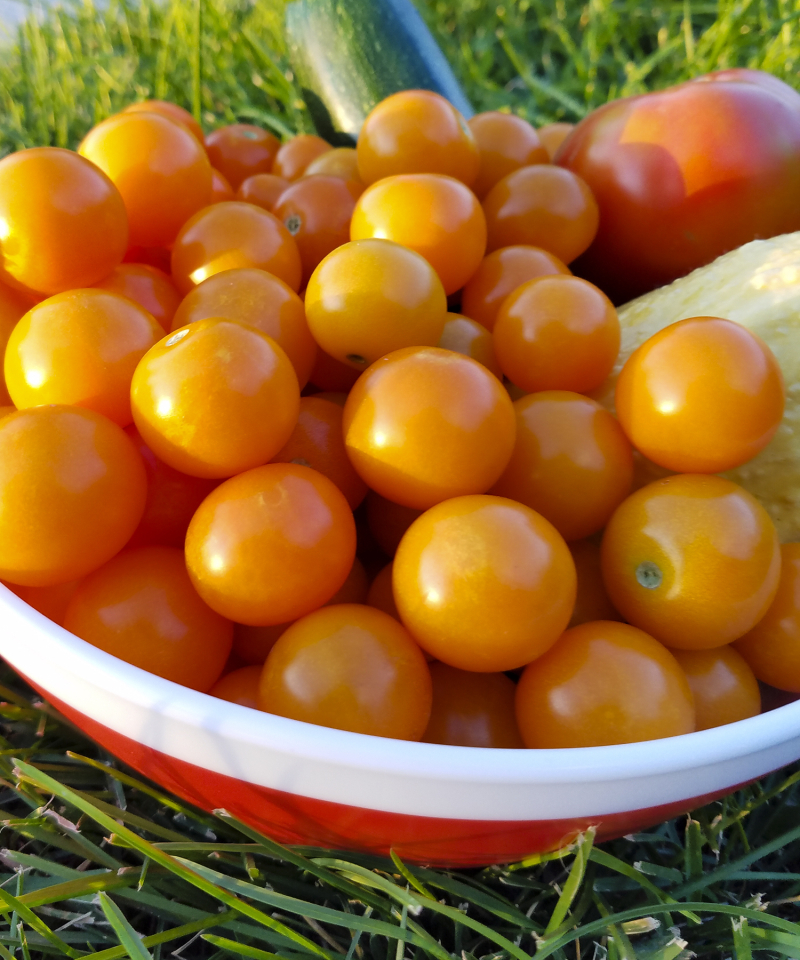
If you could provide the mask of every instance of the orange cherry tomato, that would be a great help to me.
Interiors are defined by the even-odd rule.
[[[14,328],[23,315],[29,310],[31,305],[20,293],[0,283],[0,356],[4,355],[8,340]],[[4,378],[0,378],[0,409],[11,404],[10,397],[6,388]]]
[[[549,651],[526,667],[516,688],[516,714],[523,740],[528,747],[541,749],[597,746],[652,740],[689,733],[695,729],[695,713],[690,686],[684,673],[670,652],[644,631],[619,622],[598,621],[583,624],[566,631]]]
[[[125,431],[141,456],[147,475],[147,497],[144,512],[138,526],[128,542],[129,547],[159,545],[183,548],[189,523],[194,513],[204,499],[217,485],[217,481],[188,475],[176,470],[159,460],[142,439],[135,426],[129,425]]]
[[[167,247],[172,244],[185,221],[210,202],[212,175],[208,157],[202,146],[188,129],[159,114],[143,112],[123,112],[107,119],[92,129],[79,145],[78,152],[106,173],[119,190],[127,210],[131,244]]]
[[[400,617],[394,598],[392,583],[393,571],[393,563],[391,562],[381,569],[370,585],[366,600],[366,604],[381,610],[399,621]]]
[[[438,343],[438,347],[459,353],[477,360],[497,377],[502,380],[503,375],[496,358],[492,336],[490,332],[478,322],[456,313],[448,313],[442,334]]]
[[[612,370],[618,354],[621,336],[620,325],[615,307],[600,289],[586,281],[572,276],[555,275],[535,278],[521,285],[506,298],[497,314],[493,332],[496,356],[505,376],[525,391],[564,390],[587,393],[602,385]]]
[[[433,688],[432,710],[428,725],[422,738],[424,742],[477,747],[506,748],[521,748],[525,747],[518,729],[514,709],[515,683],[502,673],[476,673],[464,671],[440,662],[429,664]]]
[[[80,578],[109,560],[125,545],[138,524],[144,510],[147,482],[141,458],[121,428],[96,412],[76,406],[50,405],[19,411],[0,420],[0,577],[13,583],[28,586],[50,586]]]
[[[244,267],[257,267],[275,275],[295,291],[299,289],[302,272],[300,255],[294,240],[280,221],[270,213],[252,204],[239,201],[231,201],[214,204],[200,211],[185,223],[176,240],[172,251],[171,266],[172,277],[179,291],[184,295],[209,277],[226,270]]]
[[[210,696],[258,710],[258,690],[262,669],[261,665],[250,665],[232,671],[224,676],[215,683],[208,692]]]
[[[297,463],[311,467],[329,478],[344,495],[353,511],[366,496],[367,486],[356,472],[348,458],[342,433],[343,408],[329,401],[312,396],[301,398],[298,419],[294,430],[284,446],[272,458],[272,462]]]
[[[351,217],[360,191],[349,183],[336,176],[306,176],[291,185],[281,194],[272,211],[294,238],[299,250],[303,269],[303,282],[307,283],[310,276],[321,260],[337,247],[348,242]]]
[[[522,168],[509,174],[497,183],[483,201],[488,233],[487,250],[491,252],[502,247],[521,244],[542,247],[568,264],[588,248],[597,232],[599,221],[598,204],[585,182],[570,171],[547,163]]]
[[[505,298],[524,283],[537,277],[558,274],[572,275],[570,269],[551,253],[537,247],[519,245],[502,248],[487,255],[463,289],[461,304],[461,311],[490,330],[494,327],[496,316]]]
[[[151,314],[165,332],[170,330],[172,319],[181,301],[181,297],[168,275],[157,268],[147,264],[123,263],[117,267],[104,279],[93,286],[128,298],[138,304]]]
[[[163,329],[146,310],[128,298],[104,290],[88,288],[58,294],[32,307],[11,332],[5,355],[5,381],[17,409],[55,403],[74,404],[97,411],[123,427],[131,422],[130,388],[134,371],[141,358],[163,335]]]
[[[291,625],[291,622],[264,626],[255,626],[243,624],[234,624],[233,652],[247,664],[262,667],[269,652],[285,630]]]
[[[62,626],[67,607],[82,580],[78,579],[50,586],[23,586],[11,584],[6,584],[13,592],[29,605],[54,622]]]
[[[189,527],[186,542],[187,567],[199,593],[212,608],[238,622],[257,626],[287,623],[316,609],[329,600],[344,583],[353,566],[356,544],[355,520],[345,498],[330,480],[308,467],[292,464],[270,464],[242,473],[217,487],[198,508]]]
[[[303,303],[295,292],[279,278],[258,268],[245,267],[216,273],[192,289],[185,297],[176,311],[172,325],[173,331],[194,322],[214,317],[222,317],[239,322],[256,329],[274,339],[286,353],[294,368],[301,388],[306,384],[317,354],[316,344],[308,328]]]
[[[597,620],[621,620],[609,598],[602,577],[600,545],[592,539],[571,541],[568,545],[576,567],[577,581],[577,593],[575,605],[568,627],[572,627],[584,623]]]
[[[281,145],[276,155],[272,170],[274,174],[290,181],[294,181],[303,175],[310,164],[316,158],[332,149],[331,145],[318,136],[306,134],[300,134]]]
[[[575,566],[565,542],[550,523],[528,507],[500,497],[481,495],[454,498],[429,509],[408,528],[394,557],[393,592],[402,621],[418,643],[435,658],[463,670],[492,673],[519,668],[539,656],[558,639],[570,619],[576,596]]]
[[[733,321],[711,317],[694,317],[671,324],[655,334],[630,355],[619,376],[615,397],[618,417],[630,440],[645,456],[661,466],[680,472],[717,473],[744,464],[765,447],[777,430],[783,415],[785,391],[781,369],[770,348],[756,335]]]
[[[421,515],[422,511],[418,509],[407,507],[389,500],[370,490],[366,500],[366,513],[369,527],[376,541],[386,555],[393,557],[402,537],[413,521]]]
[[[381,239],[369,239],[347,243],[330,253],[313,273],[306,290],[305,311],[311,332],[322,350],[335,359],[360,370],[389,353],[400,348],[426,345],[435,346],[441,337],[447,314],[447,302],[443,287],[433,267],[419,254],[396,243]]]
[[[495,184],[508,174],[522,167],[549,162],[549,156],[534,127],[522,118],[497,111],[489,111],[477,114],[468,121],[468,125],[476,141],[480,155],[480,165],[478,177],[472,185],[475,194],[480,198],[484,198]]]
[[[3,225],[0,279],[27,294],[48,296],[73,288],[89,286],[106,276],[122,259],[128,245],[128,223],[125,205],[119,191],[102,170],[76,153],[59,148],[44,147],[18,151],[0,160],[0,221]]]
[[[271,133],[257,126],[248,124],[232,124],[213,131],[205,137],[205,144],[211,164],[224,175],[233,190],[237,190],[242,182],[249,177],[261,173],[270,173],[280,146],[279,140]]]
[[[183,125],[192,133],[202,145],[204,141],[203,130],[199,123],[189,111],[172,102],[160,100],[146,100],[131,104],[125,108],[123,112],[140,112],[157,113]]]
[[[782,565],[778,590],[772,603],[765,614],[754,627],[735,642],[735,648],[744,658],[759,680],[779,689],[800,694],[800,543],[786,543],[781,546]]]
[[[472,191],[458,180],[437,174],[420,173],[400,175],[381,180],[368,187],[358,200],[352,217],[350,235],[352,240],[375,238],[392,240],[422,255],[436,270],[448,295],[460,289],[476,271],[486,251],[485,216]]]
[[[176,470],[198,477],[226,478],[269,461],[285,444],[296,424],[299,407],[299,386],[293,366],[277,342],[252,327],[222,318],[210,318],[187,325],[159,342],[140,360],[131,385],[131,403],[134,420],[143,439],[158,457]]]
[[[212,167],[212,188],[209,203],[214,203],[235,200],[236,196],[230,184],[220,171]]]
[[[373,490],[402,505],[422,510],[455,496],[484,492],[496,482],[508,463],[514,446],[515,424],[513,406],[501,383],[481,363],[457,353],[430,346],[396,351],[377,361],[362,375],[352,389],[344,409],[343,431],[349,456],[357,472]]]
[[[124,551],[83,580],[68,606],[64,619],[65,628],[100,649],[156,675],[196,690],[208,691],[219,677],[231,652],[233,624],[210,609],[200,598],[190,582],[181,550],[169,547],[153,546]]]
[[[459,112],[445,97],[428,90],[405,90],[384,98],[368,115],[359,133],[356,149],[360,178],[367,185],[384,178],[400,174],[432,173],[450,176],[469,186],[473,184],[478,174],[480,155],[472,132]]]
[[[555,122],[543,126],[537,130],[540,141],[547,152],[550,161],[552,162],[560,146],[573,130],[576,125],[564,122]]]
[[[330,356],[323,349],[318,349],[309,379],[313,385],[327,391],[348,392],[360,375],[359,371],[348,364],[343,363]]]
[[[379,610],[356,604],[341,604],[313,612],[288,628],[270,652],[262,672],[258,701],[260,709],[293,719],[370,735],[418,741],[425,731],[431,708],[431,682],[429,670],[421,651],[400,623]]]
[[[525,504],[548,519],[566,540],[582,539],[601,530],[615,510],[630,492],[633,473],[632,449],[616,419],[595,401],[579,394],[566,391],[544,391],[524,397],[514,403],[517,426],[515,447],[507,467],[491,492]]]
[[[322,153],[305,168],[305,176],[321,174],[338,177],[359,186],[363,190],[364,185],[361,180],[358,168],[357,153],[356,148],[342,147],[328,150]]]
[[[272,212],[275,205],[282,194],[290,185],[290,180],[268,173],[260,173],[247,178],[241,183],[236,193],[236,199],[254,204]]]
[[[724,645],[744,635],[764,616],[778,589],[781,559],[777,535],[772,520],[755,498],[741,487],[721,477],[705,475],[674,475],[639,489],[622,503],[606,526],[602,544],[602,569],[609,597],[624,618],[674,649],[707,649]]]
[[[673,654],[686,675],[693,695],[696,715],[696,730],[703,730],[759,715],[761,708],[761,697],[757,679],[743,657],[728,645],[709,650],[673,650]]]

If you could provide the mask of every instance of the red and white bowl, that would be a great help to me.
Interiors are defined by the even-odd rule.
[[[387,854],[390,848],[411,862],[451,866],[481,865],[512,860],[561,846],[590,825],[597,825],[600,840],[627,834],[686,811],[800,758],[800,701],[727,726],[664,740],[595,748],[540,750],[480,749],[389,740],[324,728],[255,711],[192,691],[120,661],[65,631],[0,585],[0,654],[61,712],[120,759],[169,790],[206,810],[221,808],[279,841]]]

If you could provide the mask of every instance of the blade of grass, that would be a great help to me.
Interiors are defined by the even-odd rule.
[[[101,908],[111,926],[131,960],[153,960],[152,956],[143,944],[141,938],[131,926],[118,906],[110,899],[106,893],[100,892],[98,898]]]
[[[313,955],[329,957],[328,953],[311,941],[260,911],[232,897],[223,889],[208,881],[192,868],[186,867],[183,862],[169,856],[98,809],[91,803],[29,764],[18,761],[18,777],[48,790],[79,809],[108,830],[114,830],[126,839],[138,851],[209,895],[253,920],[282,934]]]

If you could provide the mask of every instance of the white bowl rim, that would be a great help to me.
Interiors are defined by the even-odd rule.
[[[9,642],[3,635],[4,611],[25,620],[36,631],[46,648],[38,653],[52,657],[69,673],[79,675],[102,689],[112,689],[120,699],[192,726],[206,726],[220,735],[245,743],[268,744],[309,760],[375,772],[384,771],[406,776],[502,784],[629,780],[683,771],[754,754],[800,737],[800,700],[748,719],[706,730],[660,740],[608,746],[552,749],[509,749],[464,747],[395,740],[324,727],[261,712],[200,693],[154,675],[102,651],[52,622],[0,583],[0,651],[13,666],[21,661],[8,653]],[[92,711],[69,704],[91,718]],[[36,683],[35,670],[28,675]]]

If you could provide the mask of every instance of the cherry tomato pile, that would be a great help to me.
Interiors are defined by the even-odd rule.
[[[5,350],[0,416],[0,577],[22,598],[71,632],[114,656],[193,689],[286,717],[384,737],[501,748],[590,746],[666,737],[742,719],[760,711],[759,681],[800,693],[800,545],[780,545],[770,517],[752,495],[718,474],[748,461],[770,441],[783,416],[784,386],[776,359],[757,337],[727,319],[694,316],[667,327],[630,355],[618,379],[615,416],[592,397],[613,371],[620,348],[620,320],[606,293],[569,270],[598,232],[598,204],[582,178],[551,160],[569,125],[539,130],[505,112],[483,113],[466,122],[446,100],[428,91],[406,91],[385,99],[368,117],[355,148],[336,148],[305,134],[281,144],[268,130],[237,123],[207,135],[182,108],[155,100],[137,104],[95,126],[75,152],[48,147],[21,151],[0,161],[0,340]],[[642,464],[660,467],[664,479],[641,485]]]

